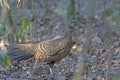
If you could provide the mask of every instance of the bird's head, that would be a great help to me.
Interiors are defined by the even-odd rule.
[[[73,32],[75,28],[73,25],[68,25],[68,30],[69,32]]]
[[[69,37],[71,37],[72,33],[75,31],[75,27],[72,25],[68,25],[67,28],[67,34],[65,34]]]

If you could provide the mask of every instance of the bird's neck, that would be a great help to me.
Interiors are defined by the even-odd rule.
[[[68,31],[66,35],[69,37],[71,37],[72,36],[72,32],[70,31]]]

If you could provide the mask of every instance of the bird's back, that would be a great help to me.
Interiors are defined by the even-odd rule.
[[[70,50],[73,45],[73,42],[71,37],[62,37],[64,38],[60,38],[52,40],[47,40],[39,43],[34,46],[34,50],[36,50],[36,53],[34,55],[37,60],[42,61],[49,61],[47,62],[52,61],[56,61],[61,59],[62,58],[63,58],[68,55]]]
[[[51,39],[47,40],[37,43],[29,45],[27,44],[18,44],[14,46],[13,47],[8,53],[8,54],[12,60],[16,60],[19,61],[27,59],[34,56],[36,60],[38,60],[42,62],[47,62],[58,61],[60,60],[69,54],[69,52],[71,49],[71,48],[74,44],[74,42],[73,42],[71,34],[69,34],[66,36],[61,38],[55,39]]]

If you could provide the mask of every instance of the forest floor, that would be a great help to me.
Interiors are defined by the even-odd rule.
[[[79,79],[82,80],[105,80],[107,75],[107,71],[109,70],[108,75],[108,80],[120,80],[120,34],[120,30],[118,30],[119,24],[119,22],[113,20],[111,16],[105,16],[104,11],[104,1],[102,0],[97,0],[96,3],[95,13],[91,22],[91,27],[93,31],[91,34],[91,39],[89,51],[86,55],[86,70],[83,76],[83,79]],[[65,30],[65,23],[63,23],[67,20],[65,18],[66,0],[51,0],[49,4],[50,4],[49,11],[46,17],[45,14],[45,5],[44,0],[39,0],[35,2],[35,14],[32,10],[31,2],[30,2],[26,0],[24,3],[23,8],[20,8],[16,9],[15,4],[15,0],[11,0],[11,4],[12,4],[11,8],[14,22],[16,27],[20,27],[24,18],[28,18],[30,21],[31,26],[32,24],[34,34],[36,33],[37,35],[32,35],[36,37],[33,38],[34,41],[42,41],[42,40],[54,38],[59,37],[65,35],[66,31]],[[77,25],[75,27],[75,32],[73,38],[73,39],[77,41],[77,49],[72,49],[71,51],[72,55],[68,56],[60,61],[61,62],[58,62],[51,68],[53,73],[51,75],[50,72],[50,66],[43,63],[44,64],[41,63],[35,71],[32,80],[72,80],[74,76],[74,73],[79,62],[79,60],[83,56],[79,55],[82,54],[83,44],[87,38],[86,38],[84,34],[85,34],[86,14],[86,9],[87,1],[85,0],[76,0],[76,12],[75,21],[77,21]],[[33,69],[34,64],[36,59],[32,58],[31,59],[18,63],[11,69],[10,70],[5,67],[1,66],[0,67],[0,80],[29,80],[28,77]],[[111,0],[106,0],[107,2],[105,5],[106,6],[106,10],[112,13],[114,13],[115,6],[115,2]],[[28,41],[30,38],[30,33],[28,29],[25,36]],[[44,20],[47,16],[48,22],[48,27],[45,26]]]

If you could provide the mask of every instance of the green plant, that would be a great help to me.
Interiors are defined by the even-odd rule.
[[[1,49],[0,51],[0,64],[3,65],[4,65],[10,68],[12,65],[12,64],[8,57],[5,53],[5,51],[4,53]]]
[[[6,30],[5,26],[1,25],[0,26],[0,36],[4,35],[6,32]]]
[[[28,24],[30,24],[28,19],[26,18],[22,21],[22,25],[20,29],[19,29],[17,34],[18,34],[19,38],[23,43],[25,39],[25,33],[27,29],[28,29],[30,25]]]

